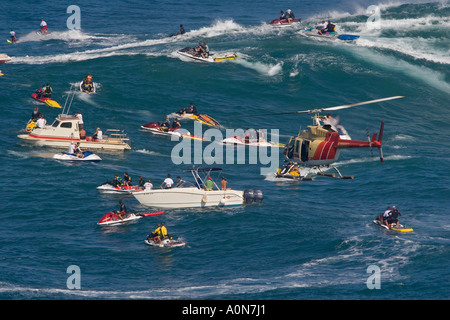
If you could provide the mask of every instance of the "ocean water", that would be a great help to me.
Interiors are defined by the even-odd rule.
[[[50,8],[41,1],[6,2],[0,15],[0,27],[5,37],[0,50],[14,59],[0,67],[5,76],[0,78],[1,96],[0,156],[2,183],[0,239],[0,299],[115,299],[186,300],[448,299],[450,290],[449,253],[449,223],[450,190],[448,183],[450,144],[449,114],[450,82],[450,2],[380,2],[343,0],[324,5],[315,1],[260,1],[244,2],[130,1],[116,0],[107,3],[77,1],[81,14],[81,30],[67,29],[68,4],[54,3]],[[134,224],[107,229],[95,225],[104,214],[119,207],[119,200],[138,212],[147,211],[133,197],[99,194],[95,187],[126,170],[136,182],[139,175],[159,185],[168,173],[190,179],[185,170],[193,165],[174,164],[171,154],[178,142],[140,130],[140,125],[159,120],[193,101],[201,113],[209,114],[229,129],[263,128],[280,130],[274,137],[283,143],[311,123],[310,115],[255,116],[260,114],[328,107],[399,95],[405,98],[335,112],[354,140],[378,132],[382,118],[385,122],[383,149],[385,160],[382,164],[375,149],[344,150],[335,164],[344,175],[355,175],[353,181],[321,177],[306,182],[279,181],[270,174],[261,175],[262,163],[219,164],[233,189],[255,188],[264,191],[264,202],[237,208],[166,210],[164,215],[145,218]],[[70,91],[90,71],[99,87],[95,96],[76,92],[69,112],[82,111],[88,136],[98,127],[125,129],[132,149],[122,154],[101,153],[101,163],[66,164],[51,159],[56,149],[27,146],[18,138],[36,105],[50,123],[62,110],[35,103],[30,96],[41,84],[51,83],[54,99],[64,106]],[[212,52],[238,54],[238,60],[218,64],[204,64],[181,60],[176,51],[199,41],[207,41]],[[301,30],[323,19],[331,19],[342,33],[359,34],[361,38],[354,43],[307,38]],[[393,204],[402,211],[401,222],[415,229],[411,234],[395,234],[374,226],[372,219]],[[188,243],[185,248],[167,249],[146,246],[143,240],[160,222],[165,222],[170,233]],[[290,7],[303,22],[294,28],[273,28],[266,24]],[[381,21],[379,30],[368,29],[369,5],[378,5]],[[81,289],[70,289],[67,284],[72,264],[80,268]],[[379,267],[379,288],[370,289],[371,266]],[[44,37],[35,34],[43,17],[52,33]],[[7,44],[11,27],[18,33],[18,44]],[[170,37],[182,22],[188,32],[180,37]],[[188,130],[193,130],[193,123],[182,122]]]

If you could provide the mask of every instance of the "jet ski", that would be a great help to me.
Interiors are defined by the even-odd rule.
[[[152,238],[150,238],[146,239],[145,242],[147,245],[159,247],[167,247],[171,248],[176,247],[182,247],[186,245],[186,243],[178,240],[173,240],[171,236],[169,236],[166,238],[161,240],[161,242],[157,243],[156,244]]]
[[[162,135],[170,136],[174,135],[180,137],[183,135],[180,131],[177,131],[181,128],[179,126],[174,128],[169,128],[164,126],[159,122],[151,122],[141,126],[141,129],[152,132],[152,133]]]
[[[79,157],[75,154],[69,153],[63,153],[55,154],[53,157],[54,159],[68,161],[83,161],[98,162],[102,160],[99,156],[89,151],[85,151],[84,153],[83,151],[83,157]]]
[[[289,27],[294,25],[298,25],[301,23],[301,19],[294,19],[290,22],[289,23],[287,19],[275,19],[270,22],[269,21],[269,25],[276,27]]]
[[[97,224],[97,225],[102,226],[114,226],[126,224],[136,222],[140,219],[144,217],[159,215],[164,213],[164,211],[155,212],[149,213],[130,213],[121,219],[115,211],[106,214],[101,218]]]
[[[313,179],[315,178],[311,177],[302,176],[298,170],[294,169],[287,172],[284,170],[280,168],[279,168],[275,174],[275,177],[278,178],[282,178],[300,181],[306,180],[309,181],[315,180]]]
[[[95,83],[93,83],[89,86],[86,86],[83,81],[81,81],[79,87],[80,87],[80,91],[88,94],[92,94],[96,93],[96,87]]]
[[[204,58],[200,55],[193,55],[196,53],[195,48],[189,47],[185,47],[187,48],[180,49],[177,53],[181,56],[189,58],[198,61],[213,63],[216,62],[220,62],[226,60],[235,60],[238,56],[235,54],[219,56],[215,56],[215,54],[210,52],[209,56]]]
[[[34,93],[30,96],[37,101],[44,103],[50,106],[50,107],[61,108],[62,108],[60,104],[56,101],[51,99],[51,97],[47,97],[43,96],[38,97],[38,96],[37,92]]]
[[[143,189],[141,189],[136,186],[116,186],[111,182],[106,182],[96,187],[99,192],[106,193],[111,193],[126,194],[130,194],[134,191],[143,191]]]
[[[180,127],[172,128],[162,127],[160,123],[158,122],[152,122],[141,126],[141,129],[143,129],[157,135],[170,136],[176,136],[182,138],[188,138],[198,140],[203,140],[203,137],[198,137],[190,134],[190,132],[184,129],[180,129]]]
[[[379,226],[388,230],[397,231],[395,232],[405,233],[412,232],[413,230],[412,228],[408,228],[403,225],[399,224],[398,228],[397,226],[393,224],[389,226],[386,225],[380,222],[379,217],[377,217],[374,221],[373,219],[373,223]]]
[[[336,31],[328,32],[322,32],[322,34],[318,33],[318,30],[315,28],[308,28],[303,31],[304,36],[305,35],[311,37],[315,37],[329,39],[334,39],[345,40],[349,41],[356,40],[360,37],[359,35],[341,34],[337,33]]]

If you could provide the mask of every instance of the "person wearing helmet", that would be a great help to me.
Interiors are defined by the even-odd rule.
[[[286,13],[286,18],[288,22],[289,23],[290,23],[295,19],[295,15],[294,14],[291,10],[292,9],[289,9],[286,11],[287,15]]]

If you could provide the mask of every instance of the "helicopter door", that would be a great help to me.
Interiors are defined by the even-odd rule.
[[[303,162],[307,162],[308,160],[309,147],[310,141],[307,140],[303,140],[302,142],[301,149],[300,160]]]

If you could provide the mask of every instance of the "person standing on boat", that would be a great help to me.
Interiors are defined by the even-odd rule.
[[[172,188],[172,187],[174,183],[175,182],[171,179],[171,175],[169,173],[167,177],[160,186],[162,189],[164,184],[164,189],[168,189]]]
[[[74,115],[79,119],[78,123],[79,131],[80,131],[84,130],[84,126],[83,117],[80,111],[76,111],[78,112]]]
[[[212,191],[214,187],[214,184],[211,178],[212,177],[207,177],[209,178],[205,181],[204,186],[206,191]]]
[[[221,182],[221,189],[223,190],[227,190],[227,184],[228,182],[224,176],[223,175]]]
[[[153,184],[151,183],[151,179],[148,179],[147,183],[146,181],[144,185],[144,190],[151,190],[153,188]]]

